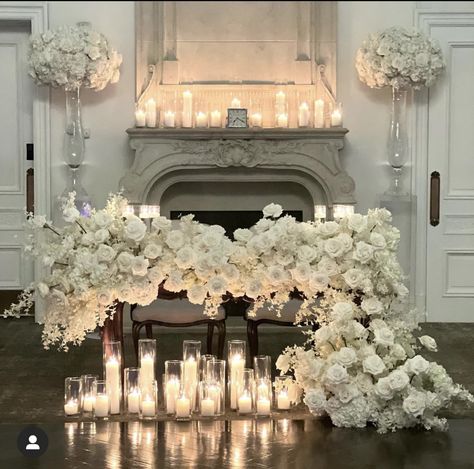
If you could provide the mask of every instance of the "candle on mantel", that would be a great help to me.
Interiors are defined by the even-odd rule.
[[[324,101],[321,99],[319,99],[315,101],[314,106],[315,106],[314,111],[314,127],[317,128],[324,128]]]
[[[331,126],[334,127],[342,126],[342,113],[340,109],[334,109],[334,110],[331,114]]]
[[[257,400],[257,414],[260,415],[270,415],[271,409],[270,400],[266,398],[261,398]]]
[[[104,394],[99,394],[96,396],[95,407],[95,416],[98,417],[104,417],[108,416],[109,410],[109,399],[108,395]]]
[[[209,397],[201,400],[201,416],[206,417],[210,417],[215,415],[215,401],[211,398]]]
[[[252,127],[262,127],[262,121],[263,123],[262,114],[258,112],[254,112],[256,113],[251,114],[250,119],[250,123]]]
[[[156,413],[156,409],[155,400],[151,397],[146,395],[145,399],[143,399],[141,403],[142,415],[144,417],[154,417]]]
[[[175,112],[173,111],[165,111],[163,121],[163,126],[169,128],[174,128],[175,126]]]
[[[230,367],[231,381],[230,385],[231,403],[231,409],[236,409],[238,404],[237,399],[237,393],[238,387],[242,380],[243,373],[245,366],[245,362],[241,356],[238,354],[232,357],[230,361]]]
[[[128,412],[134,414],[139,413],[140,407],[139,408],[140,402],[140,394],[137,390],[133,390],[135,391],[130,392],[127,397],[128,401]]]
[[[192,127],[193,113],[193,97],[191,91],[187,90],[183,92],[183,104],[182,127],[188,128]]]
[[[299,127],[308,127],[309,125],[310,112],[308,103],[304,102],[302,103],[301,103],[299,107],[298,118],[298,123]]]
[[[106,363],[106,386],[107,390],[110,400],[110,410],[111,414],[116,414],[120,413],[120,367],[118,362],[116,358],[112,356]]]
[[[281,391],[278,395],[277,399],[277,403],[278,409],[283,410],[289,410],[290,408],[290,399],[287,392],[283,391]]]
[[[190,412],[190,399],[183,395],[176,400],[176,417],[181,419],[185,418],[189,418]]]
[[[240,100],[236,97],[234,97],[231,102],[231,108],[241,108],[241,104]]]
[[[166,410],[167,414],[174,414],[176,411],[176,401],[179,395],[180,387],[180,383],[178,379],[174,378],[168,380],[166,384],[166,390],[165,388],[166,398]]]
[[[284,127],[288,127],[288,115],[286,114],[278,114],[277,117],[277,127],[284,128]]]
[[[212,127],[221,127],[222,123],[221,118],[221,113],[219,110],[215,110],[211,112],[210,125]]]
[[[143,110],[139,109],[138,108],[135,112],[135,126],[138,127],[145,127],[146,123],[146,114]]]
[[[152,128],[156,127],[156,101],[152,98],[151,98],[146,102],[145,106],[146,122],[146,126]]]
[[[79,407],[77,401],[73,400],[69,400],[68,402],[64,404],[64,410],[65,414],[69,416],[78,414],[79,410]]]
[[[94,408],[95,398],[93,395],[89,395],[89,394],[84,397],[83,408],[83,410],[86,412],[92,412]]]
[[[247,414],[252,412],[252,401],[251,396],[247,394],[243,394],[238,400],[238,409],[239,413],[243,414]]]
[[[208,122],[207,113],[199,111],[196,115],[196,127],[199,128],[205,128],[208,126]]]

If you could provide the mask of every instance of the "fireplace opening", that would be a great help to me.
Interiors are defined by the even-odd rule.
[[[263,215],[261,210],[188,210],[172,210],[170,213],[170,218],[175,220],[189,214],[195,214],[194,219],[202,223],[210,225],[219,225],[224,228],[228,237],[232,240],[234,231],[239,228],[249,228],[262,218]],[[303,221],[303,210],[284,210],[282,214],[292,216],[298,221]]]

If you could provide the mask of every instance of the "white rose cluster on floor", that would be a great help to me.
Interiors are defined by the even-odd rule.
[[[31,216],[28,220],[30,242],[26,249],[51,269],[50,275],[30,287],[4,315],[17,315],[31,304],[35,290],[47,300],[43,340],[46,347],[56,344],[66,350],[69,343],[80,344],[87,332],[102,324],[111,311],[114,300],[145,305],[155,300],[159,285],[172,292],[187,291],[190,302],[204,305],[205,314],[215,314],[224,294],[253,298],[253,312],[269,302],[277,315],[288,299],[288,294],[296,288],[305,298],[296,319],[302,323],[318,323],[320,327],[314,332],[304,332],[309,336],[305,347],[288,347],[278,359],[277,366],[283,373],[292,373],[296,382],[304,391],[306,404],[314,415],[328,414],[335,426],[364,427],[370,422],[382,432],[421,424],[426,428],[445,428],[446,422],[435,415],[455,398],[473,401],[473,397],[460,386],[455,384],[440,365],[427,361],[417,353],[421,345],[432,351],[436,349],[436,341],[424,335],[417,341],[413,333],[417,328],[416,312],[409,310],[406,300],[408,291],[402,282],[403,276],[396,255],[400,232],[390,224],[391,214],[385,209],[369,210],[368,215],[354,214],[337,221],[297,223],[294,218],[282,215],[282,208],[273,203],[263,209],[264,217],[251,228],[235,230],[233,241],[226,237],[222,226],[207,226],[194,221],[192,215],[183,217],[176,225],[164,217],[155,218],[149,228],[137,216],[126,214],[127,201],[118,195],[111,196],[104,210],[93,211],[90,218],[81,217],[75,208],[73,193],[65,203],[66,225],[62,228],[53,227],[43,216]]]

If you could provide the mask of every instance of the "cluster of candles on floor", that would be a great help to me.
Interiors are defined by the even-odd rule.
[[[277,376],[273,384],[271,377],[271,359],[268,355],[254,357],[254,369],[246,368],[246,341],[234,340],[228,342],[227,362],[212,355],[201,355],[201,342],[190,340],[183,341],[183,360],[166,360],[162,389],[159,393],[156,375],[156,339],[140,339],[139,344],[139,368],[124,368],[123,386],[121,369],[122,357],[121,342],[104,343],[104,381],[93,375],[66,378],[64,412],[67,417],[81,416],[88,418],[106,419],[111,415],[124,413],[132,418],[153,419],[160,413],[179,420],[190,420],[192,413],[204,418],[213,418],[224,414],[227,408],[241,415],[254,415],[258,417],[269,417],[273,409],[288,411],[300,401],[300,392],[289,376]]]
[[[156,101],[153,97],[146,101],[144,107],[137,106],[135,113],[135,127],[190,128],[220,128],[226,125],[224,113],[219,109],[208,110],[204,104],[197,105],[193,104],[193,93],[187,90],[182,93],[181,106],[181,111],[177,112],[175,102],[171,105],[166,103],[159,110]],[[325,128],[327,124],[331,127],[342,127],[342,103],[327,102],[322,99],[317,99],[313,101],[302,101],[297,104],[297,126],[303,128],[313,127],[318,128]],[[284,91],[279,91],[275,94],[274,103],[274,119],[272,127],[281,128],[288,128],[290,123],[287,97]],[[248,118],[248,127],[263,128],[263,109],[251,109]],[[239,97],[235,97],[229,102],[228,109],[243,109]],[[326,108],[330,109],[330,117],[327,123],[326,119]]]

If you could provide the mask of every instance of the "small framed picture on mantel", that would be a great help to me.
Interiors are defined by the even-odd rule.
[[[227,128],[248,128],[248,113],[247,109],[243,108],[228,108],[227,119]]]

